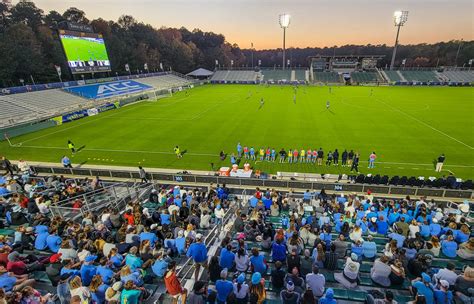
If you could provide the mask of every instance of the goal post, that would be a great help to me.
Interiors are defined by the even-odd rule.
[[[157,101],[160,99],[173,96],[172,91],[172,89],[162,89],[158,90],[155,90],[147,92],[149,102],[150,101]]]

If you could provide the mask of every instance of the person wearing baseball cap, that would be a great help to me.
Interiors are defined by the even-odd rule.
[[[82,264],[80,271],[82,282],[84,286],[89,286],[92,280],[92,279],[96,274],[96,267],[93,263],[97,258],[97,256],[93,255],[89,255],[85,258],[83,266]]]
[[[245,273],[241,273],[237,278],[234,283],[233,286],[233,291],[238,303],[247,303],[248,301],[248,294],[249,288],[248,284],[245,283]]]
[[[413,294],[424,296],[427,304],[431,304],[435,303],[434,301],[434,297],[433,290],[431,286],[431,279],[429,275],[424,272],[421,274],[421,278],[417,278],[413,280],[410,288]]]
[[[453,300],[453,295],[452,291],[449,290],[449,286],[450,286],[449,282],[445,280],[440,280],[434,290],[434,295],[435,303],[454,303]]]
[[[282,302],[282,303],[286,304],[295,303],[299,303],[300,297],[298,293],[294,291],[295,287],[295,286],[292,280],[288,281],[286,285],[286,289],[281,291],[280,294],[280,298]]]
[[[195,242],[191,244],[187,252],[187,256],[192,258],[195,264],[195,278],[197,281],[199,274],[200,268],[201,266],[206,267],[207,267],[207,249],[205,245],[202,241],[203,237],[201,233],[197,233],[199,234],[196,234]]]

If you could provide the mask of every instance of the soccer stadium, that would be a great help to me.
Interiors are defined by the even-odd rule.
[[[232,0],[233,11],[221,4],[199,4],[186,0],[160,6],[159,18],[125,5],[98,11],[95,3],[71,1],[76,7],[53,6],[49,1],[4,1],[0,2],[0,254],[0,303],[35,304],[134,304],[138,303],[205,304],[300,304],[399,303],[432,304],[474,303],[474,81],[472,32],[461,30],[473,21],[472,3],[461,0],[458,7],[434,1],[430,11],[452,21],[433,38],[420,24],[428,21],[433,31],[439,26],[418,3],[396,11],[392,0],[378,6],[366,3],[352,11],[336,1],[319,7],[323,21],[337,10],[341,18],[362,17],[354,28],[332,23],[318,39],[309,38],[308,30],[319,24],[306,1],[255,3],[245,25],[231,20],[237,10],[250,8],[248,1]],[[248,47],[239,37],[244,32],[254,40]],[[184,13],[183,9],[204,11],[199,18]],[[136,0],[136,4],[156,8],[150,1]],[[224,34],[202,31],[196,27],[211,28]],[[363,28],[368,38],[354,35]],[[397,36],[385,44],[384,35]],[[266,18],[274,10],[281,12]]]

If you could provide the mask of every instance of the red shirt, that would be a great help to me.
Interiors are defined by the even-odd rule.
[[[168,276],[168,274],[166,275],[164,279],[167,292],[171,295],[173,296],[182,293],[182,288],[178,279],[174,271],[172,274]]]
[[[131,214],[125,214],[124,217],[127,221],[129,225],[134,225],[134,216]]]
[[[7,269],[9,272],[13,272],[16,275],[22,275],[26,273],[26,264],[22,261],[17,261],[13,262],[9,261],[7,264]]]

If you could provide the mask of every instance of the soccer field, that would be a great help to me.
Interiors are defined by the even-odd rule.
[[[77,147],[85,147],[72,158],[73,166],[81,163],[92,164],[137,166],[191,170],[195,169],[210,170],[210,162],[214,163],[216,168],[230,165],[229,157],[221,162],[218,155],[221,150],[229,154],[236,153],[237,142],[256,149],[263,147],[305,150],[323,148],[326,156],[328,151],[337,148],[341,154],[344,149],[358,151],[361,156],[360,172],[391,175],[438,176],[451,173],[464,178],[472,178],[474,169],[474,116],[472,88],[424,87],[333,87],[331,94],[328,87],[299,86],[293,103],[294,88],[290,86],[230,85],[206,85],[154,102],[144,102],[11,139],[14,144],[22,143],[20,147],[10,147],[6,141],[0,143],[0,151],[11,159],[23,158],[29,160],[59,162],[63,155],[70,155],[66,140],[71,139]],[[278,171],[291,172],[348,173],[350,168],[318,166],[311,164],[280,164],[265,162],[251,163],[255,168],[272,174]],[[442,153],[446,153],[446,161],[442,174],[434,173],[434,160]],[[378,156],[375,169],[367,169],[367,158],[373,150]],[[185,151],[183,158],[177,159],[173,153],[175,144]],[[330,100],[330,110],[326,109],[326,100]],[[259,103],[262,96],[265,102],[263,106]]]
[[[106,49],[104,43],[95,42],[94,40],[83,39],[77,38],[66,38],[64,37],[61,39],[63,44],[65,52],[69,61],[75,61],[104,60],[108,60]]]

